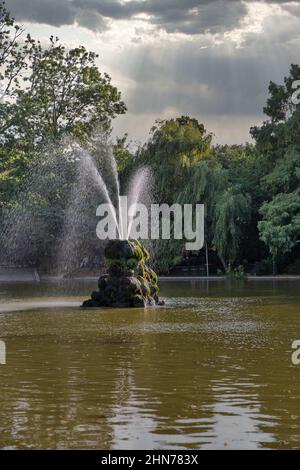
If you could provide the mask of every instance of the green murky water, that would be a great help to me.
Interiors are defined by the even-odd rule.
[[[268,448],[292,449],[300,447],[300,367],[291,364],[292,342],[300,337],[300,282],[276,283],[258,281],[234,285],[218,282],[162,284],[162,294],[167,300],[166,307],[134,310],[104,310],[82,311],[77,306],[93,289],[93,284],[36,285],[0,286],[0,339],[6,341],[7,365],[0,365],[0,448],[89,449],[179,449],[201,448],[205,449]]]

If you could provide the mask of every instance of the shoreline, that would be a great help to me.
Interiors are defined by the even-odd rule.
[[[159,283],[174,282],[222,282],[226,281],[231,282],[241,282],[245,281],[249,282],[278,281],[300,281],[300,275],[276,275],[254,276],[250,275],[240,279],[230,279],[225,276],[159,276]],[[35,276],[35,278],[31,278],[19,276],[14,277],[8,276],[7,277],[2,274],[0,278],[0,284],[16,284],[21,283],[25,284],[54,282],[53,283],[77,281],[80,282],[96,282],[100,276],[77,276],[66,278],[60,276],[48,275],[43,275]]]
[[[254,276],[250,275],[240,279],[230,279],[225,276],[166,276],[159,276],[159,280],[164,282],[189,281],[194,281],[198,282],[205,281],[228,281],[232,282],[249,281],[274,281],[281,280],[285,281],[287,280],[300,281],[300,275],[281,275],[273,276],[275,275],[261,276]]]

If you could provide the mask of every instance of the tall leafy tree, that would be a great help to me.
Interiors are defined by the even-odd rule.
[[[110,130],[111,121],[116,115],[125,113],[126,108],[118,90],[112,84],[109,76],[100,72],[97,65],[98,55],[88,51],[83,46],[68,50],[55,38],[51,37],[49,47],[43,48],[40,42],[28,36],[21,42],[22,28],[16,24],[2,4],[0,10],[0,32],[1,82],[5,88],[5,99],[0,104],[0,206],[8,203],[35,159],[35,155],[51,143],[57,141],[66,133],[86,144],[95,126],[100,125]]]
[[[28,57],[30,53],[32,42],[30,35],[27,35],[24,41],[22,36],[24,31],[20,25],[16,24],[14,19],[7,10],[3,1],[0,4],[0,143],[3,142],[4,133],[12,124],[12,113],[17,95],[18,90],[23,86],[25,73],[28,67]]]
[[[255,128],[251,131],[257,142],[257,148],[271,164],[267,175],[262,178],[262,184],[267,191],[266,200],[262,205],[260,211],[262,219],[258,224],[261,239],[266,243],[273,258],[275,271],[275,263],[279,256],[291,252],[300,236],[299,214],[300,214],[299,196],[300,180],[300,107],[292,98],[295,90],[293,84],[296,80],[300,80],[300,66],[292,65],[290,71],[290,75],[284,79],[284,85],[277,85],[271,82],[269,88],[270,95],[264,110],[270,119],[259,128]]]
[[[23,32],[22,28],[18,25],[16,25],[14,20],[6,9],[4,2],[0,2],[0,77],[1,83],[0,96],[1,100],[8,95],[10,91],[18,81],[20,72],[24,66],[24,55],[20,46],[19,39]]]
[[[262,205],[261,212],[263,218],[259,223],[259,228],[262,240],[265,242],[269,249],[275,263],[279,257],[290,252],[299,240],[300,232],[300,192],[298,191],[291,193],[279,193],[269,202]]]
[[[300,79],[300,66],[292,63],[289,76],[285,77],[284,84],[278,85],[271,81],[269,85],[269,96],[264,111],[268,118],[261,126],[252,127],[250,131],[252,136],[256,142],[257,151],[265,156],[270,164],[270,169],[272,169],[272,163],[283,156],[287,147],[295,142],[293,133],[287,133],[285,124],[293,115],[300,106],[292,99],[295,92],[293,84]]]
[[[49,47],[45,50],[39,42],[32,41],[29,59],[30,65],[28,76],[24,78],[26,86],[18,89],[11,126],[6,130],[6,136],[8,140],[17,135],[33,146],[58,138],[64,133],[70,133],[85,142],[95,126],[100,124],[108,128],[112,119],[119,114],[125,113],[126,109],[119,92],[112,84],[109,76],[100,72],[96,64],[97,54],[87,51],[83,46],[68,50],[55,38],[51,37]]]

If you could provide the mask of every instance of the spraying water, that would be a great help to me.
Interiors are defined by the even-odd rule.
[[[151,173],[148,168],[144,167],[137,170],[131,179],[129,186],[128,197],[128,207],[132,207],[134,209],[133,212],[135,212],[137,204],[141,202],[146,205],[149,203],[148,198],[150,192],[149,190],[151,186]],[[131,232],[134,216],[129,215],[128,220],[129,220],[127,234],[128,240],[131,236]]]
[[[56,268],[65,272],[71,272],[79,267],[83,259],[91,259],[94,253],[98,253],[101,243],[96,236],[96,209],[100,203],[107,203],[111,205],[119,239],[129,239],[133,219],[129,218],[127,226],[123,226],[121,214],[121,195],[119,177],[113,147],[106,134],[98,130],[93,135],[87,148],[83,148],[76,142],[68,137],[57,145],[50,146],[40,155],[31,169],[25,182],[12,203],[10,208],[5,211],[3,224],[0,228],[0,264],[27,265],[45,264],[45,271],[49,268],[50,259]],[[129,207],[149,198],[149,182],[151,178],[149,170],[141,168],[131,177],[128,194]]]

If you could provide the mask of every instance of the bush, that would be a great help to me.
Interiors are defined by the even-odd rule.
[[[256,275],[269,275],[273,273],[273,262],[271,258],[268,258],[261,261],[255,263],[253,268],[251,274]]]
[[[300,276],[300,259],[298,259],[289,265],[288,266],[286,271],[288,274],[295,275],[299,274]]]

